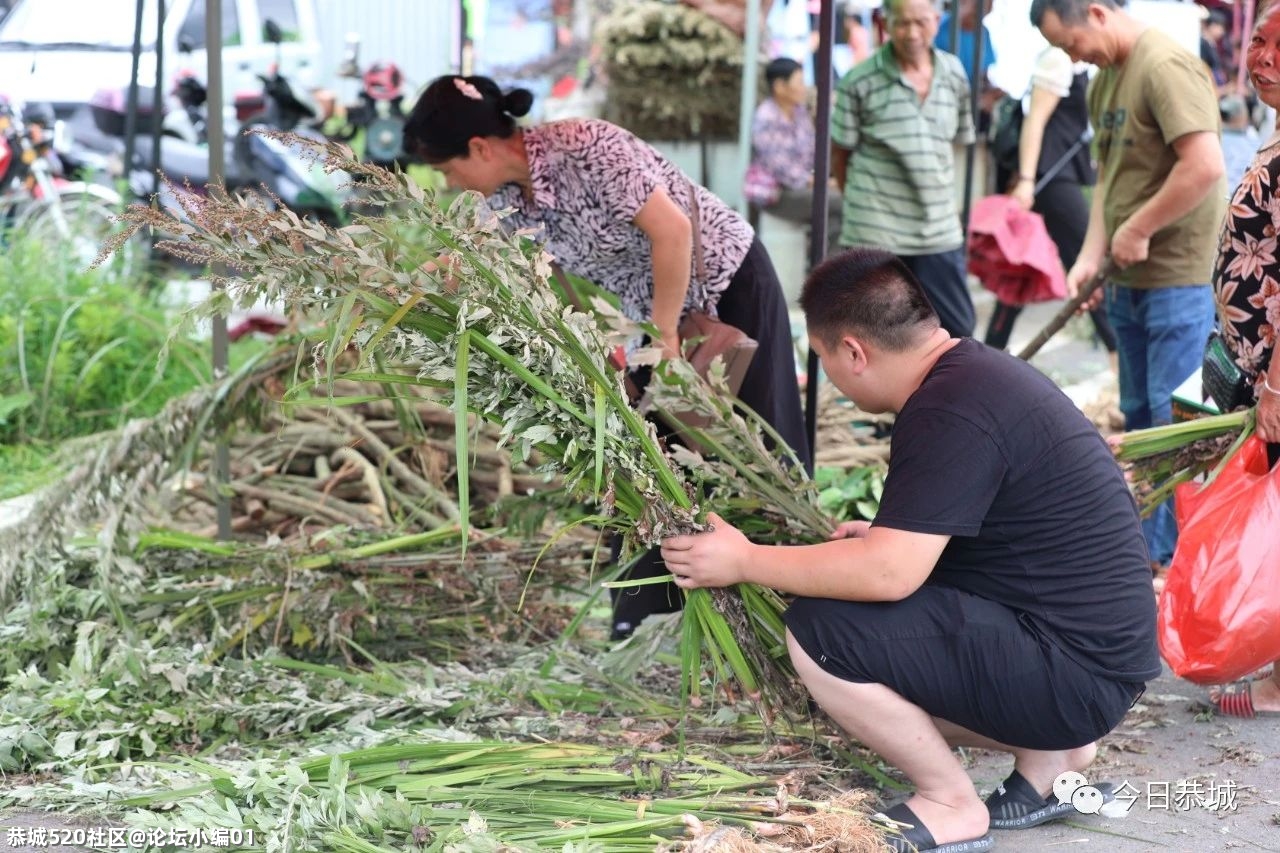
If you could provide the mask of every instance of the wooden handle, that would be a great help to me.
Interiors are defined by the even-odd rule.
[[[1045,326],[1018,354],[1018,358],[1029,361],[1055,333],[1061,330],[1076,313],[1081,306],[1086,303],[1099,288],[1105,285],[1107,281],[1117,269],[1113,261],[1108,258],[1096,275],[1080,288],[1076,296],[1068,300],[1061,309]]]

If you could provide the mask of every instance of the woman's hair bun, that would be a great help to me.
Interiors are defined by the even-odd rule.
[[[521,117],[528,114],[533,104],[534,96],[532,92],[523,88],[516,88],[503,95],[500,105],[502,111],[514,117]]]

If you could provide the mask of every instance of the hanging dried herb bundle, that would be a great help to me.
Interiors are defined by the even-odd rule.
[[[605,117],[644,138],[674,140],[727,139],[736,137],[743,65],[743,40],[706,13],[682,4],[646,1],[620,3],[597,27],[596,36],[602,46],[608,89]]]

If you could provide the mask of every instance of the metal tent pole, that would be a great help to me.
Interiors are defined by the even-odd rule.
[[[738,135],[738,164],[737,173],[738,185],[741,186],[750,163],[751,153],[751,128],[757,98],[760,45],[760,0],[747,0],[744,39],[743,69],[740,93],[740,109]],[[748,205],[744,194],[739,203],[739,211],[746,215]]]
[[[975,130],[978,125],[978,108],[983,59],[985,54],[986,33],[981,13],[977,18],[972,51],[972,66],[974,72],[970,80],[970,103],[971,115]],[[962,209],[961,216],[962,233],[967,234],[970,213],[976,155],[977,141],[975,132],[975,139],[966,146]],[[967,239],[961,246],[967,255]],[[958,14],[955,21],[958,27]]]
[[[156,44],[155,49],[156,59],[155,82],[153,89],[152,116],[156,124],[151,137],[152,161],[154,165],[152,172],[152,191],[154,195],[160,190],[161,126],[164,103],[163,83],[164,79],[164,29],[167,16],[165,2],[159,2],[157,12]]]
[[[833,3],[824,2],[820,14],[820,36],[818,52],[815,58],[815,78],[817,82],[817,101],[816,106],[814,176],[810,225],[809,268],[815,267],[823,260],[829,240],[827,209],[830,186],[829,176],[831,155],[830,140],[830,122],[833,84],[832,47],[834,20]]]
[[[827,203],[830,163],[830,119],[833,83],[832,50],[834,35],[834,0],[822,0],[819,17],[819,41],[815,61],[815,80],[817,87],[817,101],[815,123],[815,149],[813,197],[810,227],[809,266],[810,270],[822,260],[828,240],[827,229]],[[812,475],[817,451],[816,434],[820,377],[820,363],[817,355],[811,347],[808,352],[805,415],[805,425],[810,451],[808,473]]]
[[[207,67],[207,98],[206,102],[210,192],[222,192],[225,169],[225,142],[223,104],[221,8],[223,0],[208,0],[205,19]],[[214,482],[218,538],[229,539],[231,535],[230,503],[222,487],[230,481],[229,447],[225,439],[220,437],[216,442],[214,456]],[[212,361],[214,381],[220,381],[228,375],[228,339],[227,316],[218,313],[212,319]]]
[[[959,55],[960,26],[959,21],[959,10],[960,0],[950,0],[949,6],[948,31],[948,51],[954,55]]]
[[[145,0],[137,0],[136,5],[134,35],[131,50],[131,74],[127,97],[124,133],[125,140],[124,163],[124,178],[127,184],[133,167],[137,129],[138,107],[138,77],[140,61],[144,7]]]

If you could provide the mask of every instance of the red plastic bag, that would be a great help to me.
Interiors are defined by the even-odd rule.
[[[1175,496],[1180,536],[1158,608],[1158,635],[1161,654],[1177,676],[1202,684],[1223,684],[1243,677],[1267,663],[1280,658],[1280,465],[1269,471],[1265,443],[1251,436],[1212,483],[1202,488],[1195,484],[1180,485]]]

